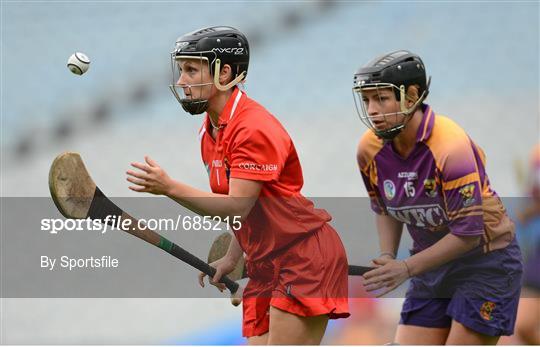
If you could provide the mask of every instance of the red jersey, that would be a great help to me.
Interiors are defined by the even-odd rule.
[[[230,177],[264,182],[259,198],[239,230],[235,231],[235,236],[246,255],[248,261],[256,261],[285,248],[299,238],[321,227],[332,218],[325,210],[315,209],[313,203],[301,195],[300,191],[303,185],[303,177],[300,162],[292,140],[280,122],[263,107],[236,87],[219,117],[219,128],[215,140],[211,135],[212,126],[208,114],[199,132],[202,158],[208,172],[211,190],[215,193],[228,194]]]

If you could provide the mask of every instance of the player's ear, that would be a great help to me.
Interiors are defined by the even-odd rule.
[[[409,108],[413,106],[419,98],[419,93],[418,95],[419,90],[419,86],[417,85],[410,85],[407,89],[406,93],[407,107]]]
[[[219,75],[219,80],[222,85],[224,85],[228,83],[233,79],[231,66],[229,64],[225,64],[225,65],[221,67],[220,76]]]

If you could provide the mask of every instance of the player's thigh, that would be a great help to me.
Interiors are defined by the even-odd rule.
[[[247,339],[248,345],[268,345],[268,341],[269,333],[266,333],[259,336],[255,336],[249,337]]]
[[[326,330],[328,319],[327,315],[308,317],[302,317],[279,309],[274,307],[270,307],[270,321],[268,345],[316,345],[320,344]]]
[[[452,323],[446,344],[449,345],[496,345],[500,337],[501,336],[491,336],[480,333],[473,330],[454,320],[453,319]]]
[[[439,328],[400,324],[397,329],[394,341],[395,342],[401,345],[444,345],[447,339],[450,328]]]

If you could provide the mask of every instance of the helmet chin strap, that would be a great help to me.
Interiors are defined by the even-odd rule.
[[[183,109],[187,112],[193,115],[196,115],[204,113],[207,109],[209,105],[208,100],[201,99],[195,100],[191,100],[181,99],[180,103]]]
[[[219,81],[219,74],[218,72],[220,71],[221,63],[220,59],[216,59],[215,63],[214,74],[214,84],[217,89],[221,91],[225,91],[228,90],[233,87],[244,79],[246,74],[246,71],[244,71],[240,74],[233,80],[227,84],[226,85],[222,85]]]
[[[169,87],[175,97],[185,111],[193,115],[196,115],[204,113],[207,110],[209,103],[207,99],[194,99],[182,98],[178,93],[176,89],[177,85],[169,85]],[[198,85],[199,86],[212,85],[212,83],[207,83]],[[191,86],[188,87],[191,88]]]
[[[399,135],[406,126],[410,120],[412,118],[410,112],[409,114],[405,114],[406,119],[403,123],[386,130],[374,130],[376,136],[386,141],[390,141],[394,139],[397,135]]]
[[[401,124],[399,125],[394,127],[390,129],[384,130],[381,131],[377,130],[374,131],[377,137],[378,137],[386,141],[391,141],[401,132],[405,126],[405,124]]]

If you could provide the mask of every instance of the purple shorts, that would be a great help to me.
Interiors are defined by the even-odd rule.
[[[521,252],[515,239],[510,245],[503,249],[493,251],[489,253],[460,258],[431,271],[412,278],[410,283],[402,309],[400,324],[439,328],[450,327],[452,319],[479,333],[492,336],[512,335],[514,327],[521,288],[522,266]]]

